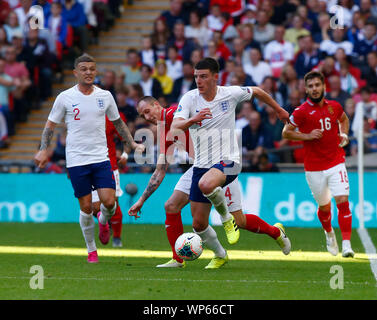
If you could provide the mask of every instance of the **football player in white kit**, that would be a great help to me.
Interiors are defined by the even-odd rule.
[[[174,145],[169,133],[174,113],[178,107],[174,106],[163,108],[159,102],[154,98],[150,96],[146,96],[139,101],[137,108],[139,115],[149,122],[158,126],[160,135],[160,154],[156,169],[143,193],[138,200],[129,210],[129,215],[134,216],[138,218],[137,214],[141,209],[145,202],[160,185],[165,177],[169,164],[169,157],[174,151]],[[177,239],[184,231],[181,216],[181,210],[188,204],[193,174],[193,167],[190,167],[181,177],[176,185],[172,194],[166,202],[165,207],[166,217],[165,224],[167,236],[171,247],[173,255],[172,259],[165,263],[156,266],[160,268],[180,268],[185,267],[185,261],[179,258],[175,251],[175,243]],[[285,254],[289,254],[289,247],[280,238],[280,229],[267,223],[255,215],[242,213],[241,193],[237,177],[233,182],[223,188],[229,211],[234,217],[238,226],[243,229],[253,232],[262,234],[266,234],[275,239]],[[225,250],[219,242],[215,231],[210,225],[207,233],[213,236],[206,240],[210,242],[210,247],[216,248],[215,254],[221,255]],[[192,148],[189,139],[189,134],[187,130],[182,138],[175,141],[175,145],[183,147],[191,155]],[[205,269],[220,267],[215,265],[211,262]]]
[[[84,54],[75,60],[73,71],[78,83],[73,87],[60,93],[55,101],[42,134],[41,145],[40,149],[34,158],[36,164],[41,168],[45,166],[48,160],[47,150],[50,145],[56,125],[64,119],[67,126],[66,161],[75,197],[77,197],[80,205],[80,216],[79,220],[88,251],[88,263],[98,263],[98,258],[94,234],[95,223],[93,218],[92,199],[92,188],[96,189],[101,202],[101,214],[99,218],[100,235],[104,232],[108,232],[108,222],[116,210],[115,193],[115,183],[108,156],[105,128],[105,115],[112,122],[124,142],[137,152],[144,152],[144,146],[135,143],[129,129],[120,117],[115,101],[110,92],[93,85],[97,72],[95,60],[90,55]]]
[[[239,238],[239,231],[234,219],[229,212],[223,188],[236,179],[238,174],[241,170],[240,154],[235,132],[235,110],[238,103],[250,99],[254,96],[274,109],[281,121],[285,122],[289,121],[289,114],[282,108],[263,90],[257,87],[244,87],[232,86],[228,87],[218,86],[219,66],[216,60],[211,58],[205,58],[196,65],[194,74],[198,89],[191,90],[182,97],[175,113],[171,129],[173,136],[189,129],[195,152],[192,182],[189,196],[193,221],[193,231],[200,235],[208,248],[215,252],[215,256],[210,263],[214,268],[222,266],[229,260],[226,250],[216,247],[219,243],[208,241],[214,237],[208,221],[212,204],[219,213],[227,235],[228,242],[232,244],[237,242]],[[276,224],[276,228],[279,229],[282,246],[290,247],[289,241],[281,224]]]

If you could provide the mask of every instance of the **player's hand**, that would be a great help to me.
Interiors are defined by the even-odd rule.
[[[137,219],[141,217],[139,216],[138,215],[139,212],[141,215],[141,209],[143,205],[143,201],[142,201],[139,199],[129,210],[128,212],[129,216],[134,216],[136,220]]]
[[[340,135],[339,133],[340,140],[341,138],[339,145],[339,147],[343,148],[344,147],[349,143],[349,138],[347,134],[343,133],[341,133]]]
[[[281,108],[277,111],[276,112],[278,117],[280,121],[282,121],[285,125],[285,123],[289,123],[289,113],[285,110],[282,108]]]
[[[309,136],[309,140],[319,139],[322,138],[323,134],[321,129],[314,129],[314,130],[310,132],[308,136]]]
[[[192,120],[196,123],[200,122],[206,119],[211,119],[212,117],[212,113],[210,109],[208,108],[203,108],[202,110],[193,117],[192,116]]]
[[[40,168],[43,169],[46,165],[48,162],[48,157],[47,150],[41,150],[35,155],[34,160],[35,164]]]
[[[145,150],[145,146],[143,144],[139,144],[135,142],[134,141],[131,145],[131,148],[135,150],[135,153],[143,153]]]
[[[128,160],[128,156],[127,153],[124,152],[121,156],[117,159],[118,165],[123,166],[125,166],[126,165]]]

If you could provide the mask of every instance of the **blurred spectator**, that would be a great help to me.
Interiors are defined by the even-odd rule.
[[[331,38],[330,37],[330,17],[328,13],[326,12],[320,12],[318,15],[318,21],[317,19],[319,30],[313,33],[313,38],[314,42],[320,44],[323,40]]]
[[[152,69],[154,66],[156,61],[158,60],[156,52],[153,49],[153,44],[151,36],[143,36],[142,39],[142,43],[140,52],[139,52],[141,60],[141,63],[149,65]]]
[[[364,117],[365,117],[372,122],[374,122],[374,126],[372,127],[376,128],[377,114],[377,103],[371,99],[371,91],[369,87],[365,87],[361,89],[361,101],[356,104],[355,111],[355,119],[352,125],[352,130],[355,136],[357,136],[359,126],[361,122],[361,115],[362,109],[364,113]]]
[[[17,15],[19,24],[22,30],[24,30],[26,25],[27,20],[27,16],[32,5],[32,0],[20,0],[20,6],[15,9],[14,11]]]
[[[141,79],[139,83],[143,89],[143,92],[144,96],[152,96],[157,99],[163,95],[163,91],[160,83],[157,79],[153,78],[152,79],[152,74],[153,70],[152,69],[149,65],[145,64],[143,64],[140,69],[141,75]]]
[[[298,38],[301,36],[306,36],[310,35],[310,32],[306,29],[303,27],[304,22],[301,16],[297,14],[296,13],[293,17],[292,22],[292,26],[287,29],[284,36],[284,40],[290,42],[294,45],[294,49],[296,53],[299,49],[298,42]]]
[[[249,117],[252,111],[256,111],[254,107],[252,102],[249,100],[245,101],[243,101],[240,105],[240,110],[236,116],[235,128],[238,129],[242,129],[249,124]]]
[[[12,11],[8,2],[4,0],[0,0],[0,25],[2,25],[6,23],[8,16]]]
[[[352,129],[354,119],[355,115],[356,106],[355,105],[355,101],[351,98],[349,99],[347,99],[345,103],[344,110],[349,119],[349,136],[352,137],[354,136],[354,133]]]
[[[135,48],[131,48],[127,50],[127,54],[126,65],[121,66],[121,69],[124,75],[124,84],[130,84],[139,83],[141,77],[139,63],[139,56],[137,51]]]
[[[261,46],[260,45],[254,38],[254,28],[252,24],[243,24],[245,25],[241,25],[240,30],[241,28],[241,38],[244,42],[244,46],[247,51],[247,49],[256,48],[260,50],[261,50]]]
[[[291,64],[288,63],[283,66],[279,81],[278,89],[282,96],[284,102],[284,106],[286,104],[291,91],[299,89],[298,88],[298,81],[297,74],[295,70]]]
[[[138,83],[135,84],[135,83],[128,86],[129,92],[128,96],[126,99],[127,104],[128,104],[136,109],[137,104],[142,97],[144,96],[142,86]],[[128,116],[125,113],[126,117]]]
[[[127,120],[127,125],[131,124],[130,123],[130,122],[134,122],[138,116],[138,114],[135,107],[132,106],[127,103],[127,99],[129,95],[129,91],[126,86],[122,86],[124,87],[119,88],[116,93],[116,99],[119,111],[123,113]]]
[[[0,108],[0,149],[3,148],[7,147],[9,142],[8,135],[8,130],[6,120]]]
[[[192,63],[194,67],[199,61],[203,59],[203,51],[200,49],[194,49],[191,54],[190,59],[190,60]]]
[[[207,16],[205,20],[206,23],[208,28],[213,31],[218,30],[222,30],[223,26],[223,24],[221,18],[221,9],[219,5],[215,4],[210,6],[210,14],[208,15]]]
[[[236,63],[234,70],[234,76],[235,76],[239,79],[240,83],[240,86],[256,86],[256,84],[253,80],[250,75],[246,74],[241,64]]]
[[[7,35],[7,34],[5,30],[1,25],[0,27],[0,51],[1,49],[2,48],[4,48],[11,43],[8,42]]]
[[[295,58],[294,66],[297,73],[298,78],[302,78],[318,64],[320,60],[320,55],[319,51],[315,47],[311,35],[307,36],[303,36],[299,41],[301,45],[301,50],[297,54]]]
[[[257,12],[257,19],[256,17],[257,24],[254,29],[255,33],[254,39],[262,45],[264,45],[273,40],[275,35],[275,41],[276,39],[275,27],[273,24],[269,23],[270,15],[267,11],[261,10]]]
[[[111,12],[109,4],[112,1],[104,0],[81,0],[79,1],[89,2],[89,6],[91,2],[93,2],[92,9],[93,13],[95,14],[96,24],[98,24],[98,28],[101,30],[107,31],[113,26],[115,21],[115,17],[113,13]],[[85,10],[86,15],[90,14],[91,8],[88,6],[87,10]],[[85,9],[85,5],[84,8]]]
[[[18,79],[19,84],[13,92],[12,92],[14,104],[15,120],[18,121],[25,122],[27,119],[27,115],[32,103],[33,99],[28,100],[25,96],[32,83],[30,79],[28,70],[24,64],[16,61],[16,52],[14,46],[10,46],[5,49],[5,63],[6,61],[4,72],[8,75],[14,79]]]
[[[206,57],[210,57],[217,60],[219,64],[220,70],[220,71],[224,69],[225,65],[225,61],[219,54],[217,50],[217,46],[215,41],[214,40],[210,40],[208,44],[207,52],[205,54]]]
[[[357,81],[354,76],[350,73],[349,65],[348,62],[342,62],[340,67],[340,71],[341,85],[342,90],[348,93],[352,96],[356,93],[358,89],[358,85]]]
[[[169,30],[173,30],[173,29],[175,25],[178,20],[184,21],[184,25],[188,22],[184,13],[182,10],[182,0],[170,0],[170,9],[161,13],[161,17],[165,20]]]
[[[58,133],[56,143],[56,145],[54,149],[51,157],[51,161],[55,163],[57,165],[64,170],[66,165],[66,156],[65,152],[66,144],[66,134],[67,134],[66,130],[62,130],[62,132]]]
[[[354,47],[353,51],[356,55],[360,63],[361,62],[366,62],[367,55],[371,52],[377,50],[377,30],[376,25],[372,22],[367,22],[362,30],[353,41]]]
[[[251,63],[246,65],[244,65],[244,69],[247,74],[251,76],[254,82],[258,85],[260,85],[265,77],[267,76],[271,76],[272,72],[271,68],[267,62],[261,61],[261,54],[260,50],[254,48],[250,50],[250,59]]]
[[[308,7],[305,5],[301,5],[297,7],[297,9],[296,13],[302,18],[303,22],[303,27],[308,30],[311,31],[312,31],[313,25],[313,21],[309,18],[309,14]]]
[[[244,41],[240,38],[237,38],[233,40],[232,49],[232,56],[234,60],[235,60],[237,64],[244,65],[248,63],[250,63],[250,55],[248,51],[246,50],[245,49]]]
[[[279,170],[275,163],[271,163],[269,160],[268,154],[266,152],[262,152],[257,158],[257,160],[256,162],[254,161],[251,166],[249,170],[246,171],[253,172],[279,172]]]
[[[288,41],[284,41],[285,30],[284,26],[276,26],[274,34],[274,40],[265,45],[264,52],[264,59],[270,66],[272,71],[272,75],[277,78],[279,78],[283,67],[287,62],[293,61],[294,57],[294,45]]]
[[[328,80],[330,87],[330,91],[326,93],[326,99],[333,100],[334,100],[341,104],[344,109],[345,101],[351,97],[352,96],[341,88],[341,80],[340,76],[336,75],[331,75]]]
[[[168,48],[168,58],[166,61],[167,69],[167,75],[173,79],[173,81],[181,77],[183,73],[182,68],[183,70],[183,65],[182,60],[179,59],[178,49],[174,45]]]
[[[377,92],[377,52],[373,51],[367,55],[367,61],[368,65],[363,71],[363,77],[374,92]]]
[[[11,11],[8,16],[7,20],[7,23],[3,25],[4,28],[7,34],[7,39],[9,43],[10,41],[11,43],[12,39],[14,33],[20,34],[19,33],[23,34],[23,30],[21,27],[18,22],[18,18],[17,14],[13,11]],[[3,3],[6,1],[2,1]]]
[[[257,9],[255,5],[251,4],[247,4],[244,13],[241,18],[240,22],[242,23],[240,24],[255,24],[256,22],[256,17]]]
[[[220,86],[229,86],[231,82],[231,79],[234,74],[236,64],[234,60],[232,59],[228,59],[230,60],[226,61],[225,68],[224,70],[220,72],[218,82]]]
[[[364,147],[364,153],[366,153],[377,152],[377,130],[371,127],[367,117],[364,117],[363,121]],[[358,149],[358,141],[356,140],[352,140],[351,143],[351,155],[357,155]]]
[[[284,102],[282,94],[277,90],[277,84],[275,78],[271,76],[266,76],[263,80],[260,86],[265,91],[280,105],[284,105]],[[262,105],[258,99],[256,103],[257,109],[257,110],[263,114],[266,105],[263,104]]]
[[[287,103],[284,107],[289,114],[291,114],[294,110],[297,107],[301,105],[300,93],[299,90],[295,89],[293,90],[291,90],[289,94]]]
[[[345,39],[345,33],[344,29],[336,28],[337,29],[332,29],[332,41],[329,36],[328,38],[324,37],[321,43],[320,44],[320,51],[321,51],[327,55],[334,55],[337,49],[342,47],[345,51],[346,55],[350,56],[352,53],[353,49],[353,45],[350,41],[346,40]]]
[[[212,40],[215,42],[216,46],[216,53],[218,57],[224,59],[222,60],[227,61],[230,56],[231,56],[231,52],[229,48],[228,48],[223,40],[221,31],[214,31],[213,34]]]
[[[195,11],[190,12],[190,24],[185,26],[185,38],[190,39],[194,41],[199,45],[202,47],[206,47],[208,43],[208,42],[212,37],[212,31],[207,27],[206,26],[199,11],[197,10],[193,10]]]
[[[322,72],[325,78],[326,92],[328,92],[332,89],[329,80],[330,77],[334,75],[339,76],[339,72],[336,70],[335,65],[335,60],[333,56],[327,56],[324,60],[320,61],[320,63],[313,69]]]
[[[239,33],[237,29],[233,24],[233,19],[231,18],[229,13],[225,12],[223,12],[221,16],[221,19],[223,23],[223,27],[221,31],[222,37],[226,46],[230,49],[232,49],[232,44],[233,40],[239,37]]]
[[[365,21],[369,20],[375,22],[377,22],[377,7],[375,3],[374,3],[370,0],[360,0],[360,7],[361,19],[363,19]]]
[[[73,28],[74,34],[78,39],[77,43],[75,43],[80,51],[80,53],[86,51],[88,47],[89,43],[89,35],[87,27],[86,28],[87,20],[83,6],[75,0],[65,0],[64,3],[63,10],[62,14],[69,25]]]
[[[242,130],[242,144],[243,154],[246,160],[252,160],[253,156],[258,155],[262,152],[264,144],[264,135],[261,118],[260,114],[256,111],[252,111],[247,115],[249,123]]]
[[[167,75],[167,68],[166,64],[164,60],[158,60],[156,63],[153,77],[158,80],[161,85],[163,93],[163,95],[167,96],[170,95],[173,89],[173,79]]]
[[[193,64],[189,61],[187,61],[183,63],[183,76],[175,80],[173,85],[173,89],[169,99],[170,104],[171,103],[178,102],[185,93],[196,88],[196,83],[194,77],[194,71]]]
[[[47,27],[50,31],[54,42],[56,42],[57,54],[58,57],[61,61],[63,54],[63,49],[67,47],[68,43],[66,41],[68,34],[68,26],[66,21],[62,14],[62,7],[61,3],[57,2],[53,2],[51,5],[51,13],[47,21]]]
[[[170,37],[170,30],[173,30],[168,28],[166,21],[162,18],[155,19],[153,31],[151,37],[152,39],[153,49],[155,52],[157,59],[165,59],[166,55],[167,43]]]
[[[102,89],[107,90],[111,93],[115,100],[116,100],[116,91],[115,87],[116,83],[116,78],[117,76],[115,71],[110,69],[105,69],[102,76],[100,86]]]
[[[220,9],[221,12],[224,12],[229,14],[233,17],[237,17],[241,15],[245,7],[245,1],[243,0],[234,0],[230,1],[226,0],[211,0],[210,3],[211,7],[218,5]]]
[[[19,57],[21,61],[25,61],[30,75],[31,79],[33,79],[33,85],[39,89],[39,98],[43,100],[47,99],[52,93],[52,76],[53,74],[52,69],[53,57],[48,48],[47,42],[43,39],[39,38],[39,29],[30,29],[22,51]]]
[[[183,61],[189,60],[191,55],[191,52],[197,47],[193,41],[185,38],[185,32],[184,34],[185,26],[183,22],[184,21],[177,21],[174,26],[172,39],[168,41],[167,45],[167,49],[168,48],[174,45],[178,48],[179,55]],[[177,0],[172,0],[175,1]]]

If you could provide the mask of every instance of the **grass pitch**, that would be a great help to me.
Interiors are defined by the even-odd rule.
[[[376,281],[372,274],[369,262],[356,231],[352,234],[352,246],[357,255],[352,259],[331,256],[326,250],[324,233],[321,229],[287,228],[287,233],[292,243],[292,253],[288,256],[284,256],[275,242],[266,235],[258,235],[242,230],[240,241],[234,246],[228,245],[222,227],[215,227],[221,242],[228,251],[230,262],[219,270],[204,270],[213,254],[205,250],[199,259],[188,263],[185,269],[166,269],[154,268],[158,264],[166,262],[172,256],[163,225],[123,225],[123,240],[124,248],[120,249],[102,245],[97,241],[100,263],[95,265],[86,263],[87,255],[79,224],[30,224],[0,223],[0,299],[77,299],[180,300],[193,299],[197,300],[258,299],[377,299]],[[29,283],[32,276],[29,269],[34,265],[42,266],[44,273],[44,289],[31,290]],[[333,265],[341,266],[344,273],[344,289],[331,289],[330,281],[334,274],[329,272]],[[372,240],[377,238],[377,229],[368,230]],[[341,245],[340,230],[336,230],[339,245]],[[185,232],[191,232],[190,226],[185,226]]]

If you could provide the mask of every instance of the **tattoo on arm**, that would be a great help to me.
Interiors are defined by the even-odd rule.
[[[118,120],[113,121],[113,123],[117,131],[122,138],[123,142],[129,144],[127,145],[131,146],[131,143],[135,141],[134,140],[127,126],[123,121],[121,118],[117,119]]]
[[[158,165],[157,167],[149,181],[149,182],[145,190],[142,195],[142,197],[144,201],[148,199],[159,186],[163,180],[165,176],[167,169],[169,165],[168,163],[164,163],[166,164]]]
[[[40,150],[45,150],[50,146],[54,131],[54,130],[48,127],[45,127],[42,134]]]

